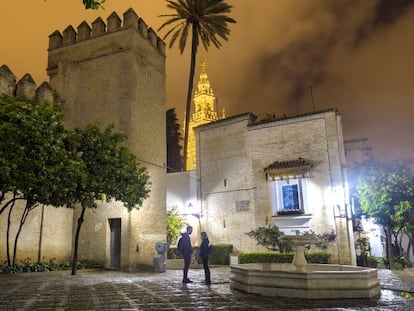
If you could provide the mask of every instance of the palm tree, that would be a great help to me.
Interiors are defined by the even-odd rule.
[[[191,59],[186,106],[185,121],[184,150],[183,154],[184,164],[184,170],[186,170],[187,149],[189,126],[191,104],[197,49],[201,40],[206,52],[211,43],[218,49],[222,46],[218,37],[227,41],[230,31],[227,24],[237,22],[224,14],[231,12],[232,6],[228,4],[223,0],[167,0],[167,8],[174,10],[176,13],[160,15],[160,17],[167,17],[168,19],[165,23],[161,25],[158,31],[169,25],[173,25],[171,29],[164,35],[164,41],[169,35],[172,35],[169,45],[170,49],[178,39],[179,41],[178,45],[182,55],[185,48],[187,39],[191,29]]]

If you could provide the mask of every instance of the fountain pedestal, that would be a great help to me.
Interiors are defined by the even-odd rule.
[[[295,249],[295,254],[292,263],[296,268],[296,271],[304,272],[306,271],[305,267],[307,266],[307,262],[305,257],[304,255],[304,251],[305,247],[303,246],[296,246]]]
[[[296,234],[292,235],[282,236],[280,239],[284,242],[293,245],[295,253],[292,263],[295,267],[297,272],[306,272],[307,261],[304,254],[305,250],[305,245],[317,243],[317,238],[313,235],[307,235],[301,236],[299,230],[296,230]]]

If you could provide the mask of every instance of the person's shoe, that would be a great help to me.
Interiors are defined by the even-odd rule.
[[[189,279],[185,279],[181,282],[184,283],[192,283],[194,282]]]

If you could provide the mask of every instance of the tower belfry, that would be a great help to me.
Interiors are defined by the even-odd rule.
[[[196,170],[196,143],[193,128],[208,123],[218,120],[218,115],[216,109],[216,99],[212,88],[208,79],[207,70],[208,63],[205,61],[200,65],[201,69],[199,81],[193,97],[194,108],[194,112],[191,117],[189,124],[189,131],[187,149],[187,153],[186,166],[187,170]]]

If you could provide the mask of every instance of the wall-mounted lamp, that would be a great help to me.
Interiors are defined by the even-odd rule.
[[[192,214],[191,215],[197,218],[198,219],[200,219],[201,215],[202,214],[196,213]]]
[[[223,220],[223,228],[226,228],[226,222],[227,221]]]
[[[269,222],[269,218],[267,215],[265,218],[265,223],[267,226]]]

